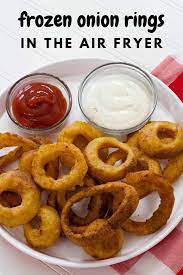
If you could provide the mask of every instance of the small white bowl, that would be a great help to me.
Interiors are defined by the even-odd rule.
[[[87,121],[95,127],[100,129],[103,132],[112,135],[123,135],[131,133],[136,131],[143,127],[150,119],[156,107],[157,103],[157,93],[150,75],[137,66],[128,63],[116,62],[114,63],[108,63],[98,67],[89,73],[83,81],[79,89],[78,96],[78,100],[81,111]],[[110,76],[116,73],[129,76],[133,79],[141,83],[146,87],[150,97],[150,109],[143,121],[136,125],[125,129],[112,129],[106,128],[100,125],[93,121],[91,117],[89,117],[85,108],[84,103],[84,99],[86,94],[88,90],[88,86],[93,84],[99,79],[105,76]]]

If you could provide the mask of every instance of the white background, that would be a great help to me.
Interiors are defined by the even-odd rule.
[[[2,90],[19,78],[35,69],[53,62],[76,58],[102,58],[121,61],[126,61],[135,63],[150,71],[158,64],[169,54],[173,52],[181,52],[183,45],[183,30],[182,26],[183,6],[183,0],[130,0],[126,1],[118,0],[54,0],[7,0],[1,2],[0,15],[0,89]],[[117,13],[123,15],[136,11],[142,14],[165,14],[165,25],[157,30],[153,35],[149,34],[146,28],[135,28],[131,27],[127,29],[123,28],[117,30],[108,28],[106,29],[97,28],[91,29],[79,29],[76,25],[69,29],[59,28],[43,28],[39,29],[34,27],[28,28],[20,28],[17,19],[24,9],[31,15],[42,14],[71,14],[75,18],[80,14],[96,14],[98,10],[103,14]],[[86,274],[85,270],[69,269],[53,266],[48,266],[25,255],[9,245],[7,242],[0,238],[0,275],[27,275],[31,274],[38,275],[71,274],[82,275]],[[110,42],[112,36],[121,37],[161,37],[163,42],[163,49],[121,49],[112,49]],[[43,41],[43,37],[73,37],[73,49],[46,49]],[[105,49],[78,49],[77,46],[83,37],[90,39],[97,36],[105,36],[109,47]],[[20,37],[37,37],[40,46],[36,49],[20,49]],[[111,268],[95,270],[96,275],[101,274],[103,270],[105,275],[117,273]],[[93,270],[88,270],[87,274],[93,274]]]

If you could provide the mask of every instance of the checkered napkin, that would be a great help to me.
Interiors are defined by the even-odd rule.
[[[112,266],[115,271],[121,275],[159,275],[183,275],[183,219],[178,226],[162,241],[157,245],[148,251],[143,254],[132,259]],[[161,80],[173,90],[183,102],[183,61],[177,56],[169,56],[152,71],[153,74]]]

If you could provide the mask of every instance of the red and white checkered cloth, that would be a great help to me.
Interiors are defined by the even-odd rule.
[[[183,219],[178,226],[162,241],[157,245],[148,251],[143,254],[132,259],[112,266],[112,268],[116,271],[121,275],[160,275],[183,275]],[[182,65],[178,56],[168,56],[163,62],[154,69],[152,73],[161,80],[173,90],[183,102],[183,62]]]

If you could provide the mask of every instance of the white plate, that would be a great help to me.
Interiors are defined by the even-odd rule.
[[[174,184],[175,196],[175,203],[172,215],[168,222],[165,226],[155,233],[147,236],[136,236],[125,233],[125,243],[123,248],[118,255],[110,259],[97,261],[87,255],[83,250],[66,239],[62,238],[51,248],[40,252],[28,247],[23,236],[22,228],[8,229],[0,226],[0,235],[6,239],[10,243],[17,248],[27,254],[40,260],[53,264],[73,267],[86,268],[106,266],[128,260],[146,251],[158,243],[168,235],[173,230],[183,217],[183,184],[179,184],[183,180],[183,176]],[[71,89],[73,97],[73,107],[69,118],[68,123],[83,118],[79,109],[77,101],[77,94],[78,88],[83,78],[94,68],[107,62],[106,60],[92,59],[79,59],[77,60],[73,60],[61,62],[40,69],[39,72],[46,72],[56,75],[65,81]],[[153,77],[158,93],[158,105],[152,119],[159,120],[164,120],[177,121],[183,125],[183,106],[181,102],[170,89],[156,78]],[[10,121],[5,111],[5,99],[7,90],[0,96],[0,131],[4,132],[8,131],[13,132],[18,132],[14,125]],[[138,213],[147,218],[157,206],[159,201],[155,194],[152,194],[142,202],[138,208]]]

